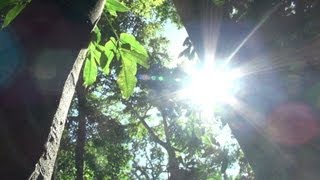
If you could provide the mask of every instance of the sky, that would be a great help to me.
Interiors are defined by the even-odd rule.
[[[188,36],[188,35],[185,29],[183,28],[179,29],[173,24],[169,22],[165,24],[164,29],[163,35],[169,39],[170,41],[168,48],[168,52],[170,56],[174,61],[171,65],[174,66],[174,64],[179,62],[183,60],[183,58],[180,58],[178,59],[179,54],[186,48],[182,46],[184,41]]]

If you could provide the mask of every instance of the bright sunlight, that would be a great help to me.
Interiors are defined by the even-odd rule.
[[[185,70],[190,76],[190,80],[186,83],[185,88],[180,92],[181,96],[185,97],[191,100],[195,105],[199,105],[202,108],[206,108],[211,107],[220,103],[227,103],[231,99],[232,99],[235,94],[239,88],[239,83],[237,80],[241,77],[242,73],[239,69],[231,69],[226,66],[218,66],[212,63],[206,63],[203,69],[198,69],[194,68],[195,66],[190,67]]]

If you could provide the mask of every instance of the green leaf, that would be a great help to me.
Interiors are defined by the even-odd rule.
[[[95,45],[98,50],[100,51],[104,51],[105,49],[105,47],[101,45],[96,43]]]
[[[17,16],[25,7],[26,5],[25,3],[21,4],[22,3],[15,5],[12,9],[11,8],[5,17],[4,20],[2,27],[3,28],[9,25]]]
[[[114,57],[114,53],[116,50],[116,43],[114,38],[112,39],[111,39],[105,44],[104,48],[104,52],[107,58],[107,62],[105,66],[106,67],[102,67],[103,69],[103,71],[107,76],[110,72],[110,65]]]
[[[123,58],[122,61],[122,68],[118,76],[117,82],[121,91],[122,96],[126,99],[127,99],[133,94],[135,86],[136,86],[137,80],[136,75],[135,77],[137,70],[137,66],[136,62],[132,61],[133,60]]]
[[[96,49],[95,50],[91,52],[91,54],[96,61],[96,64],[97,62],[100,66],[101,52]]]
[[[92,42],[91,41],[88,48],[89,52],[94,51],[96,48],[94,43]]]
[[[129,11],[129,8],[121,3],[117,0],[107,0],[105,7],[106,5],[106,9],[111,15],[116,16],[117,16],[117,13],[115,12],[125,12]]]
[[[144,55],[136,52],[132,50],[131,51],[123,48],[120,48],[120,51],[122,58],[132,61],[134,61],[134,62],[139,64],[146,68],[149,68],[149,65],[147,61],[147,56]]]
[[[117,45],[115,38],[111,37],[109,41],[107,42],[106,43],[104,47],[105,50],[109,50],[116,51],[117,48],[116,43]]]
[[[85,86],[89,86],[93,84],[96,80],[97,74],[98,74],[98,70],[97,65],[93,57],[94,56],[90,56],[90,58],[87,58],[85,64],[83,73],[84,83]]]
[[[90,43],[89,46],[89,53],[90,55],[96,62],[97,63],[100,65],[101,53],[98,49],[100,48],[96,47],[99,45],[96,43]]]
[[[100,30],[98,26],[97,25],[94,29],[94,33],[96,34],[96,41],[98,44],[101,40],[101,34]]]
[[[120,53],[118,49],[118,41],[113,37],[110,38],[110,39],[114,46],[113,51],[115,55],[117,60],[120,60]]]
[[[131,50],[133,50],[140,54],[145,55],[143,56],[148,57],[148,54],[145,48],[137,41],[133,35],[126,33],[121,33],[120,36],[120,40],[122,44],[129,44],[131,48]]]

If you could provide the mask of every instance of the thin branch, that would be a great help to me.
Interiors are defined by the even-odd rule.
[[[162,108],[160,108],[160,112],[162,116],[164,128],[165,136],[166,141],[169,146],[171,146],[170,139],[171,136],[170,135],[169,129],[168,128],[167,117],[163,112]]]
[[[146,123],[145,118],[147,117],[147,113],[151,108],[151,106],[148,107],[144,113],[143,116],[140,116],[133,108],[133,107],[128,105],[128,109],[129,107],[133,112],[135,115],[136,116],[137,116],[139,120],[147,130],[148,132],[156,143],[157,143],[167,150],[171,149],[170,148],[167,143],[161,140],[155,133],[150,126]]]
[[[145,128],[146,128],[148,132],[152,137],[154,141],[163,147],[168,150],[168,146],[169,147],[167,143],[161,140],[154,132],[150,126],[146,123],[145,118],[146,117],[140,117],[139,119],[142,123]]]
[[[144,175],[145,176],[147,180],[150,180],[150,178],[148,174],[144,168],[136,164],[138,163],[134,162],[134,167],[142,173],[142,175]]]

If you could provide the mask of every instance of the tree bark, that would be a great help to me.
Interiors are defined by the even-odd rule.
[[[84,160],[86,136],[86,107],[85,109],[86,103],[85,90],[81,83],[79,83],[77,88],[78,106],[79,115],[77,119],[78,119],[77,139],[77,142],[75,152],[75,157],[76,175],[76,179],[79,180],[83,180],[84,170]]]
[[[30,179],[37,179],[41,177],[45,179],[50,179],[64,126],[65,120],[86,51],[87,46],[90,40],[90,32],[102,12],[104,0],[84,1],[95,5],[85,8],[79,8],[87,6],[78,6],[77,1],[70,2],[71,7],[58,0],[33,0],[8,28],[1,32],[0,37],[15,43],[7,44],[0,53],[2,59],[0,65],[1,71],[6,73],[1,73],[0,94],[0,118],[1,122],[0,145],[1,149],[0,154],[0,174],[3,179],[27,179],[34,169],[34,165],[38,163]],[[65,7],[69,8],[67,12]]]
[[[54,165],[60,145],[60,141],[63,133],[64,127],[68,112],[75,90],[76,83],[86,54],[86,50],[84,49],[79,53],[80,57],[78,57],[73,68],[68,77],[64,87],[58,108],[54,116],[53,122],[50,130],[48,139],[45,145],[45,149],[37,163],[34,170],[29,178],[30,180],[45,179],[50,179],[52,175]]]
[[[303,71],[304,75],[300,76],[304,85],[300,87],[301,91],[293,96],[285,86],[285,82],[280,77],[281,72],[275,70],[266,72],[261,69],[256,69],[261,73],[254,73],[250,76],[246,76],[243,80],[246,87],[242,87],[245,93],[238,98],[239,102],[228,107],[228,115],[226,119],[235,137],[239,143],[254,172],[257,179],[318,179],[320,172],[317,168],[320,164],[319,137],[320,111],[315,106],[303,100],[302,94],[314,85],[319,74],[315,72],[311,78],[305,75],[310,73],[310,67],[306,67]],[[270,13],[267,20],[259,26],[250,22],[232,22],[221,17],[223,7],[214,6],[211,0],[198,1],[194,0],[173,0],[179,14],[201,60],[205,57],[208,52],[215,52],[212,61],[215,57],[228,59],[233,50],[240,50],[232,56],[236,61],[237,67],[244,67],[252,62],[268,64],[269,69],[281,63],[294,64],[308,61],[318,62],[320,42],[319,37],[311,42],[301,42],[295,46],[300,48],[284,49],[276,49],[269,44],[275,40],[269,37],[275,34],[282,35],[296,30],[298,23],[301,29],[301,16],[279,16],[278,6],[284,9],[282,5],[270,7],[264,5],[262,9],[252,9],[261,13],[267,12],[268,8]],[[207,39],[219,38],[219,42],[215,45],[206,46]],[[245,38],[255,26],[259,28],[249,38]],[[242,40],[246,40],[241,49],[236,49]],[[319,6],[315,5],[312,11],[319,12]],[[282,66],[281,70],[286,69]],[[265,1],[256,1],[260,3]]]

